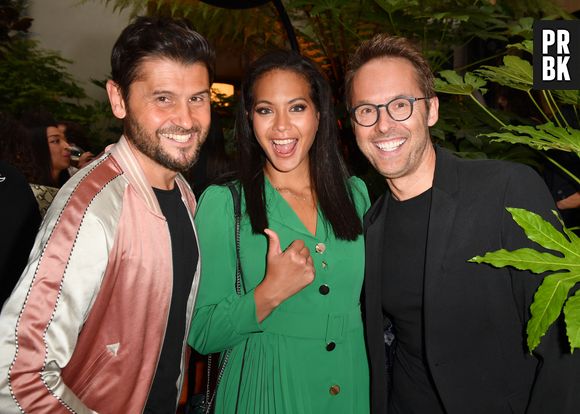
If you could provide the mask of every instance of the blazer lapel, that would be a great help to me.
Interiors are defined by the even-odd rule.
[[[429,219],[425,264],[425,293],[444,275],[442,269],[452,232],[457,206],[457,201],[455,196],[458,186],[458,181],[457,166],[453,155],[442,149],[437,148],[437,157]],[[425,295],[426,303],[429,296]]]
[[[365,294],[367,302],[367,306],[371,306],[376,309],[376,304],[373,302],[380,302],[381,280],[383,271],[382,266],[385,233],[384,235],[386,213],[388,205],[389,194],[388,190],[375,204],[367,213],[364,220],[365,234]]]
[[[365,216],[365,274],[363,299],[364,303],[365,323],[365,331],[366,341],[371,368],[371,390],[373,411],[384,412],[386,408],[388,384],[387,380],[388,374],[384,338],[383,316],[381,303],[382,297],[382,288],[384,247],[385,233],[385,222],[387,206],[389,198],[388,190],[373,206]]]

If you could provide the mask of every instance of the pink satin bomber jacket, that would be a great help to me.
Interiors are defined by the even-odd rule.
[[[12,295],[6,302],[0,315],[0,413],[142,413],[155,373],[165,331],[172,292],[172,258],[169,230],[156,198],[126,140],[123,136],[118,143],[108,148],[102,156],[72,177],[57,195],[42,224],[26,268]],[[192,219],[195,208],[195,198],[184,178],[178,176],[176,180]],[[187,306],[187,324],[188,330],[199,281],[199,260]],[[184,340],[182,351],[182,374],[176,386],[181,389],[185,364],[186,345]]]

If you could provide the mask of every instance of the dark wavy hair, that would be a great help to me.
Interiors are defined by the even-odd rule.
[[[215,52],[203,36],[193,30],[189,22],[183,19],[173,19],[165,17],[152,17],[140,16],[123,30],[113,47],[111,57],[111,72],[112,80],[119,86],[124,99],[128,101],[130,85],[140,76],[139,70],[143,60],[151,58],[165,58],[188,65],[199,62],[204,64],[208,70],[210,85],[213,81],[215,70]]]
[[[256,82],[267,73],[274,70],[281,70],[294,72],[306,80],[310,89],[310,97],[320,115],[319,126],[312,146],[309,152],[310,179],[324,216],[330,224],[336,237],[345,240],[354,240],[362,231],[361,221],[356,212],[350,191],[347,186],[348,172],[339,150],[337,122],[335,116],[331,89],[328,82],[313,62],[293,51],[274,51],[262,56],[251,65],[242,82],[240,100],[237,110],[235,125],[235,131],[238,149],[238,169],[239,177],[245,193],[246,208],[254,234],[262,233],[268,226],[265,202],[265,192],[264,169],[266,157],[253,132],[251,116],[255,104],[254,89]]]
[[[27,131],[25,137],[26,141],[26,147],[30,148],[31,154],[35,162],[35,167],[28,170],[25,174],[31,183],[55,187],[61,187],[70,176],[66,170],[62,171],[59,176],[57,182],[52,179],[52,161],[48,142],[47,127],[58,127],[58,123],[50,112],[43,108],[34,108],[24,113],[20,118],[20,121]]]

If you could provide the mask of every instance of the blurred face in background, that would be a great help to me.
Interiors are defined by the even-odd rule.
[[[51,170],[53,177],[57,176],[62,171],[67,169],[70,165],[71,161],[68,141],[67,140],[62,130],[57,127],[49,126],[47,129],[47,135],[48,143],[51,159]]]

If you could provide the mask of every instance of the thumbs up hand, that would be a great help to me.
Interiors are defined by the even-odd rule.
[[[268,248],[267,257],[270,258],[281,255],[282,251],[280,245],[279,237],[275,231],[269,229],[265,229],[264,232],[268,238]]]
[[[296,240],[282,252],[278,235],[269,228],[263,231],[269,238],[265,279],[255,288],[254,295],[258,320],[260,322],[268,316],[275,307],[307,286],[314,280],[315,271],[313,261],[309,251],[303,240]]]

